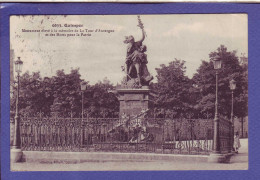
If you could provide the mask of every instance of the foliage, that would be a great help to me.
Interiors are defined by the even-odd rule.
[[[50,80],[50,87],[52,90],[52,95],[54,98],[53,102],[51,106],[51,112],[61,112],[67,114],[72,111],[74,112],[78,112],[79,111],[81,106],[80,103],[80,98],[81,100],[80,93],[80,83],[82,80],[80,79],[80,75],[77,68],[76,70],[71,70],[71,74],[65,74],[63,70],[61,70],[57,71],[56,76],[52,77]]]
[[[48,112],[50,108],[50,101],[51,103],[53,97],[47,95],[48,91],[48,87],[45,86],[39,72],[35,72],[30,75],[27,71],[20,78],[20,96],[19,100],[20,100],[19,104],[20,112],[23,113],[25,112],[30,113],[35,113],[40,111],[40,110],[44,112]],[[15,104],[17,88],[17,82],[15,87],[14,85],[15,96],[11,99],[11,110],[15,111]]]
[[[216,51],[209,54],[210,60],[217,55],[219,55],[222,61],[222,67],[219,71],[218,80],[218,103],[219,113],[225,116],[229,117],[231,112],[231,91],[229,85],[230,80],[233,78],[236,82],[237,86],[234,92],[235,101],[234,102],[234,113],[238,116],[240,111],[245,112],[244,117],[247,113],[247,67],[243,67],[239,64],[239,60],[237,56],[235,51],[228,52],[225,46],[221,45]],[[198,69],[196,74],[194,75],[192,79],[196,87],[196,92],[198,96],[197,101],[195,108],[201,112],[205,112],[214,113],[215,102],[216,84],[216,71],[213,66],[213,62],[202,61],[201,65]]]
[[[23,74],[20,78],[20,88],[19,103],[20,113],[25,114],[23,113],[35,114],[41,112],[47,115],[51,115],[53,113],[59,112],[60,115],[69,116],[69,113],[73,112],[78,116],[80,116],[82,112],[82,92],[80,88],[80,83],[83,79],[80,79],[79,69],[72,69],[70,73],[66,74],[63,70],[58,70],[55,77],[47,78],[49,77],[42,78],[39,72],[37,72],[30,74],[27,72]],[[118,110],[119,106],[117,98],[112,94],[107,92],[108,89],[112,89],[113,85],[105,78],[104,81],[96,84],[92,86],[88,84],[87,89],[84,93],[84,115],[88,114],[96,117],[100,116],[105,117],[103,116],[110,117],[118,115]],[[11,100],[11,112],[12,117],[15,109],[16,95]],[[17,84],[14,88],[14,94],[17,95]]]
[[[118,116],[119,108],[119,102],[117,98],[114,94],[110,93],[108,93],[108,90],[112,89],[115,87],[105,78],[102,83],[101,81],[100,81],[94,85],[89,87],[89,89],[86,94],[86,101],[87,101],[85,105],[88,109],[88,113],[96,117],[111,117]]]
[[[240,118],[244,118],[244,117],[248,116],[248,66],[249,65],[246,64],[242,65],[242,71],[241,78],[239,84],[238,84],[240,88],[234,92],[234,97],[235,101],[234,108],[234,115]]]
[[[170,62],[168,66],[164,65],[165,64],[160,65],[160,68],[156,68],[157,73],[157,77],[158,83],[153,84],[152,86],[153,92],[154,90],[157,95],[155,99],[155,108],[157,108],[159,112],[159,114],[165,114],[169,112],[170,111],[174,114],[179,114],[183,112],[187,112],[189,110],[193,108],[191,101],[192,97],[190,92],[192,88],[192,84],[190,79],[186,76],[185,75],[186,69],[185,65],[185,61],[184,61],[176,59],[174,61]]]

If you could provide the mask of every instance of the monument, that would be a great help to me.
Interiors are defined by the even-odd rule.
[[[151,99],[152,101],[152,96],[149,87],[150,81],[154,78],[150,74],[147,67],[147,56],[146,52],[147,48],[143,43],[145,39],[146,35],[143,23],[138,15],[138,24],[137,26],[141,28],[142,34],[142,39],[136,42],[132,35],[125,37],[124,43],[127,44],[127,52],[125,62],[125,66],[122,66],[122,70],[125,72],[125,76],[122,81],[121,85],[117,86],[116,90],[118,95],[118,98],[120,102],[120,114],[119,112],[120,118],[124,114],[128,116],[136,116],[149,109],[152,104]]]
[[[151,125],[145,117],[153,105],[153,96],[154,96],[149,87],[150,82],[153,80],[153,76],[149,72],[147,66],[148,61],[146,52],[147,48],[143,43],[145,39],[146,35],[143,23],[138,15],[138,25],[142,32],[142,39],[136,42],[132,35],[125,37],[124,43],[127,44],[127,52],[124,67],[123,65],[121,70],[125,72],[125,76],[122,81],[120,85],[117,86],[115,92],[117,96],[120,103],[120,107],[119,116],[121,120],[117,127],[127,127],[124,129],[129,129],[133,131],[135,135],[131,136],[129,142],[135,143],[136,142],[148,142],[161,141],[161,135],[157,136],[152,129],[154,129],[153,125]]]

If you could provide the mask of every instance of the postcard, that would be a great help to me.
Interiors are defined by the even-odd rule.
[[[164,14],[100,15],[10,15],[10,160],[11,171],[108,171],[179,170],[248,170],[248,18],[247,14]]]

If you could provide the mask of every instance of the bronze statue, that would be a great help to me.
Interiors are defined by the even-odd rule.
[[[142,31],[142,39],[138,41],[135,41],[134,37],[132,35],[124,37],[126,38],[124,42],[124,43],[128,44],[127,48],[126,65],[126,72],[127,74],[126,83],[129,82],[129,84],[135,85],[134,86],[135,88],[142,87],[142,85],[149,85],[149,83],[153,78],[150,74],[147,68],[146,64],[148,63],[147,59],[147,55],[145,53],[147,49],[147,47],[146,46],[142,44],[144,40],[146,35],[143,24],[141,21],[140,16],[138,16],[138,22],[139,22],[138,26]],[[129,81],[133,81],[131,83]]]

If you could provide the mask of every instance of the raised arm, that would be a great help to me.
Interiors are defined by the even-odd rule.
[[[140,16],[137,16],[138,20],[138,25],[136,26],[140,27],[140,28],[142,31],[142,40],[141,38],[140,42],[143,42],[145,38],[145,34],[146,35],[144,30],[144,26],[140,18]]]
[[[145,38],[145,32],[143,28],[141,28],[142,30],[142,39],[139,41],[143,42]]]

